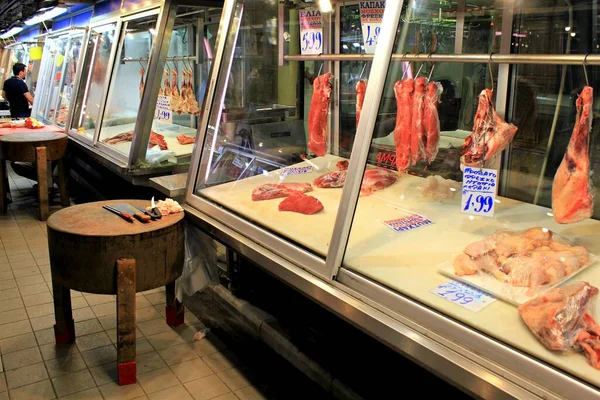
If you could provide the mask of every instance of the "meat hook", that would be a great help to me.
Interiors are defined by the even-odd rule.
[[[317,74],[317,77],[320,76],[322,70],[324,65],[324,61],[321,65]]]
[[[402,75],[401,79],[402,81],[405,77],[410,66],[410,63],[405,61],[403,62],[404,66],[403,71],[403,75]],[[408,52],[406,52],[405,54],[404,52],[403,58],[406,58],[408,54]]]
[[[430,81],[434,71],[436,63],[430,61],[430,62],[432,66],[427,78],[428,83]],[[433,50],[429,55],[428,57],[431,58],[433,53]]]
[[[492,92],[494,88],[494,79],[492,67],[492,57],[494,53],[490,53],[488,65],[490,74],[491,86]]]
[[[584,57],[583,62],[583,66],[584,74],[586,82],[586,86],[589,86],[589,80],[587,72],[586,64],[587,60],[587,58],[589,55],[589,53],[587,53]]]
[[[367,64],[366,62],[363,66],[363,67],[359,76],[359,80],[363,78],[362,77],[366,68]]]

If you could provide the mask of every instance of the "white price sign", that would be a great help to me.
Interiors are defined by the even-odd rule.
[[[463,173],[462,190],[461,209],[463,213],[475,215],[492,217],[494,216],[498,179],[498,171],[494,169],[487,169],[472,167],[465,167]]]
[[[472,311],[477,312],[496,301],[494,297],[473,287],[458,281],[451,280],[446,283],[434,288],[431,292],[447,300]]]
[[[163,123],[172,124],[172,113],[170,101],[170,97],[163,95],[159,95],[157,99],[157,104],[156,106],[154,119]]]
[[[300,29],[300,39],[301,55],[317,55],[322,53],[323,45],[323,34],[321,14],[318,10],[306,10],[302,11],[299,11]]]
[[[385,7],[386,1],[360,1],[359,4],[361,25],[365,50],[366,54],[374,54],[376,46],[381,30],[381,24]]]

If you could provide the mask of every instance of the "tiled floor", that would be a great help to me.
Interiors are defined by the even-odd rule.
[[[193,342],[194,333],[206,327],[190,313],[186,312],[186,324],[176,329],[167,326],[164,317],[164,288],[137,294],[137,359],[138,383],[121,387],[116,382],[116,308],[114,296],[89,294],[71,291],[77,339],[76,344],[56,346],[54,342],[53,327],[54,321],[49,260],[45,224],[34,217],[36,203],[31,196],[31,182],[11,173],[10,181],[13,198],[8,214],[0,217],[0,382],[0,399],[128,399],[192,399],[203,400],[212,399],[227,400],[264,398],[258,389],[251,385],[236,357],[223,343],[210,333],[205,339]]]

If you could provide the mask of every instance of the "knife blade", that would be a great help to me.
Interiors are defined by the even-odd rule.
[[[124,213],[109,206],[105,205],[103,208],[114,213],[118,215],[125,220],[131,223],[135,222],[134,221],[133,217],[127,213]]]

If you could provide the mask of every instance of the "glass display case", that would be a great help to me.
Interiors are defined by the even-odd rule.
[[[521,4],[489,1],[461,2],[371,2],[333,1],[333,12],[317,13],[317,3],[300,1],[268,6],[261,0],[227,0],[220,26],[226,33],[216,49],[213,73],[188,180],[186,212],[199,227],[320,303],[472,393],[482,397],[597,398],[600,394],[597,316],[593,311],[600,285],[598,206],[593,203],[598,170],[598,103],[594,94],[600,62],[595,37],[597,3],[574,5],[542,1]],[[371,32],[379,35],[374,45],[366,42]],[[265,168],[256,164],[265,160],[271,163]],[[322,50],[303,55],[318,46]]]
[[[40,69],[38,89],[38,100],[34,102],[32,115],[42,121],[64,127],[66,123],[74,87],[77,68],[80,64],[81,48],[83,42],[87,39],[87,28],[67,28],[67,29],[55,32],[51,35],[44,35],[44,49]]]
[[[201,114],[200,109],[206,90],[206,81],[211,65],[221,10],[211,2],[200,2],[192,7],[169,1],[106,21],[97,22],[92,26],[82,64],[76,103],[71,120],[69,132],[73,138],[79,139],[123,168],[141,173],[158,168],[171,168],[189,163]]]

